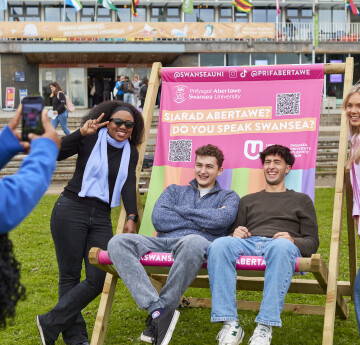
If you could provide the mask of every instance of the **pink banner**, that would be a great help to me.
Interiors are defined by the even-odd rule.
[[[173,256],[169,253],[165,253],[149,252],[143,256],[140,260],[141,264],[145,266],[171,267],[174,261]],[[265,271],[266,265],[264,258],[260,256],[240,256],[236,263],[236,270],[256,270]],[[109,265],[113,264],[109,257],[107,251],[101,251],[99,254],[99,264]],[[296,258],[295,272],[299,272],[298,271],[299,258]],[[207,268],[207,263],[205,262],[201,268]]]

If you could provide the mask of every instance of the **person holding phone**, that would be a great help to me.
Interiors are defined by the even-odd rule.
[[[0,133],[0,168],[4,167],[18,152],[25,152],[30,154],[23,161],[17,173],[10,176],[6,176],[0,180],[0,300],[0,328],[6,327],[7,319],[15,317],[15,309],[17,302],[25,295],[25,289],[20,283],[19,265],[14,256],[12,243],[8,236],[8,232],[18,225],[31,211],[36,205],[47,189],[56,166],[56,160],[60,146],[60,139],[47,118],[47,111],[43,110],[41,114],[42,125],[44,129],[44,134],[39,136],[32,133],[28,134],[30,142],[21,140],[22,134],[16,130],[22,114],[22,105],[20,105],[13,117]]]
[[[135,171],[138,160],[138,153],[135,146],[143,140],[144,123],[140,112],[130,104],[116,100],[103,102],[93,109],[83,119],[82,127],[68,136],[62,138],[62,147],[57,160],[63,160],[77,153],[76,169],[72,178],[55,204],[51,218],[51,228],[59,269],[59,301],[52,310],[43,315],[38,315],[36,320],[43,345],[54,344],[61,332],[65,344],[88,344],[88,337],[85,322],[81,314],[82,309],[94,299],[102,290],[105,277],[105,272],[91,265],[88,260],[88,253],[91,247],[99,247],[106,250],[109,241],[113,235],[111,219],[111,208],[119,206],[121,196],[129,219],[122,230],[127,233],[135,233],[137,217],[136,188],[136,180]],[[85,264],[86,278],[80,281],[83,260]]]
[[[50,98],[53,109],[54,118],[52,118],[51,122],[55,130],[60,122],[60,124],[62,129],[65,135],[69,135],[70,131],[67,126],[68,112],[65,106],[66,104],[66,99],[65,94],[59,84],[55,80],[55,82],[50,83],[50,87],[51,91]]]

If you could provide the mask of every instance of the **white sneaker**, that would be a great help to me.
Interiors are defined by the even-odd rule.
[[[237,345],[241,343],[243,339],[245,334],[238,322],[236,326],[232,326],[225,324],[222,328],[218,334],[216,339],[219,340],[219,345]]]
[[[250,338],[249,343],[251,345],[270,345],[272,337],[272,329],[266,325],[262,325],[258,324],[258,325],[254,331],[253,336]]]

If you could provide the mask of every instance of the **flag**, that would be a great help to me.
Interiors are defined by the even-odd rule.
[[[276,0],[276,12],[278,16],[280,13],[280,0]]]
[[[76,12],[77,12],[82,9],[82,5],[79,0],[65,0],[66,5],[68,5],[74,7]]]
[[[360,15],[360,13],[356,6],[355,5],[353,1],[354,0],[345,0],[345,5],[350,9],[351,9],[352,14],[355,15]]]
[[[245,0],[234,0],[233,3],[233,4],[238,11],[249,13],[250,12],[252,7],[252,3],[249,2]]]
[[[182,5],[182,10],[183,12],[188,14],[192,14],[194,9],[193,4],[193,0],[183,0]]]
[[[114,4],[110,1],[112,0],[97,0],[97,3],[110,10],[118,11]]]
[[[7,0],[0,0],[0,10],[7,10]]]
[[[131,7],[132,13],[134,17],[138,17],[137,16],[136,6],[139,4],[139,0],[131,0]]]

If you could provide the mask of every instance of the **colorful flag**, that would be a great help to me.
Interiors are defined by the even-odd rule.
[[[280,0],[276,0],[276,12],[278,16],[280,13]]]
[[[193,4],[193,0],[183,0],[182,5],[182,10],[183,12],[188,14],[192,14],[194,9]]]
[[[250,12],[252,7],[252,3],[249,2],[245,0],[234,0],[233,3],[233,4],[238,11],[249,13]]]
[[[65,1],[66,5],[68,5],[74,7],[76,12],[77,12],[82,9],[82,5],[79,0],[67,0]]]
[[[0,0],[0,10],[7,10],[7,0]]]
[[[355,5],[353,1],[354,0],[345,0],[345,5],[350,9],[351,9],[352,14],[355,15],[360,15],[360,13],[356,6]]]
[[[131,7],[132,13],[134,17],[138,17],[137,16],[136,6],[139,4],[139,0],[131,0]]]
[[[110,10],[118,11],[116,7],[111,1],[112,0],[97,0],[97,3]]]

